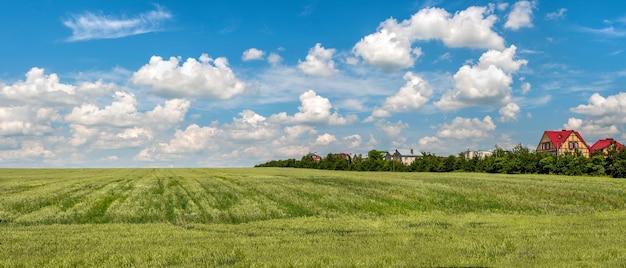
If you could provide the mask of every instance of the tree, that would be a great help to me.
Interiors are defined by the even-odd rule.
[[[547,154],[539,161],[539,173],[544,174],[553,174],[557,173],[556,170],[556,164],[555,157],[551,155]]]
[[[457,170],[458,166],[457,165],[457,160],[455,156],[454,155],[450,155],[444,159],[441,167],[441,171],[444,172],[449,172]]]

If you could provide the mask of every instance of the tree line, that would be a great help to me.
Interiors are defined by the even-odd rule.
[[[516,174],[541,174],[610,176],[616,178],[626,178],[626,150],[611,149],[606,152],[596,152],[587,157],[578,152],[573,154],[557,155],[535,152],[520,144],[508,151],[501,148],[496,148],[491,155],[483,157],[476,156],[467,160],[463,152],[456,155],[450,155],[446,157],[424,152],[408,166],[397,160],[385,160],[383,152],[375,150],[370,150],[365,158],[361,154],[350,158],[343,154],[336,154],[330,153],[325,157],[319,158],[312,154],[305,155],[299,160],[294,159],[274,160],[261,164],[254,167],[280,167],[303,168],[334,170],[365,171],[425,172],[452,172],[456,171]]]

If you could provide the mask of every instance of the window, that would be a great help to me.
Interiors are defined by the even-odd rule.
[[[544,150],[549,150],[551,146],[550,147],[550,142],[545,142],[541,144],[541,149]]]
[[[578,142],[569,142],[569,149],[576,149],[580,148],[578,146]]]

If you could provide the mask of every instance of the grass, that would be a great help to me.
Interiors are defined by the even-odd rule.
[[[378,267],[401,266],[584,266],[625,267],[626,261],[626,181],[607,178],[459,173],[369,173],[290,169],[255,168],[245,169],[4,169],[0,176],[0,267],[83,266],[271,266],[371,266]]]

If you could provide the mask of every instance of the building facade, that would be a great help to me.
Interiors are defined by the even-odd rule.
[[[571,130],[560,130],[556,131],[545,131],[540,140],[536,150],[538,152],[545,153],[549,153],[557,156],[561,155],[581,153],[584,157],[589,157],[590,153],[590,148],[578,131]]]

